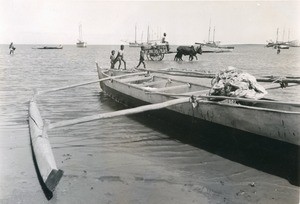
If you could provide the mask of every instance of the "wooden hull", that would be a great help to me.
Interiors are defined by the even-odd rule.
[[[30,101],[29,108],[29,124],[31,139],[31,143],[35,159],[39,172],[40,176],[41,176],[45,186],[49,191],[53,192],[63,174],[63,171],[58,169],[56,165],[49,140],[46,132],[44,128],[45,125],[42,119],[40,114],[36,103],[34,99]]]
[[[129,47],[140,47],[144,44],[140,43],[129,42]]]
[[[61,46],[59,47],[45,47],[35,48],[38,49],[63,49],[63,47]]]
[[[203,46],[202,48],[202,52],[205,53],[219,53],[228,52],[232,52],[233,50],[233,48],[221,47],[213,47]]]
[[[78,46],[76,47],[83,48],[87,47],[87,46],[86,42],[79,42],[75,44]]]
[[[228,103],[224,103],[206,100],[198,100],[197,106],[195,108],[191,102],[180,104],[167,108],[167,110],[182,116],[191,117],[197,120],[210,122],[259,135],[297,145],[300,145],[299,137],[300,133],[300,129],[298,124],[300,120],[299,105],[267,104],[260,102],[250,105],[245,105]],[[191,93],[208,89],[205,86],[201,87],[191,83],[190,86],[184,86],[184,84],[173,82],[173,89],[171,86],[167,88],[158,88],[158,90],[164,90],[164,94],[154,92],[144,87],[139,83],[138,78],[130,80],[130,79],[107,80],[100,83],[101,88],[110,96],[120,102],[131,106],[134,105],[141,105],[165,102],[166,101],[177,98],[176,96],[171,96],[171,93]],[[98,68],[99,79],[109,76]],[[141,76],[139,81],[144,81],[148,78],[143,79]],[[148,84],[159,83],[159,79],[157,82],[149,82]],[[127,83],[130,81],[135,83]]]

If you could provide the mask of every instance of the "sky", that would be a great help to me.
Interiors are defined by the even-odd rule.
[[[288,32],[290,40],[296,39],[300,40],[300,1],[225,1],[113,1],[91,0],[0,0],[0,44],[8,44],[12,41],[16,44],[75,44],[79,36],[79,25],[82,24],[83,39],[90,45],[95,44],[120,44],[126,41],[135,41],[135,25],[137,29],[137,41],[146,40],[148,25],[151,39],[161,38],[163,32],[167,33],[167,40],[170,44],[179,45],[188,45],[208,40],[209,27],[211,27],[210,40],[213,40],[213,30],[215,29],[215,40],[225,44],[264,44],[268,39],[276,40],[276,32],[279,27],[279,40],[288,40]]]

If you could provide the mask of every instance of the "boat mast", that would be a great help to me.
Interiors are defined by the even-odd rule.
[[[141,43],[143,43],[143,32],[142,30],[141,39]]]
[[[210,40],[210,36],[211,24],[211,20],[210,18],[209,27],[208,39],[208,43]]]
[[[285,32],[285,27],[283,30],[282,42],[284,42]]]
[[[276,39],[276,43],[278,43],[278,38],[279,28],[277,28],[277,34]]]
[[[147,40],[146,40],[148,44],[149,42],[149,26],[148,24],[147,33]]]
[[[213,37],[213,43],[215,39],[215,28],[214,26]]]
[[[136,38],[137,30],[137,26],[135,24],[135,43],[137,43]]]
[[[79,41],[80,41],[84,40],[82,38],[82,25],[80,23],[79,28]]]

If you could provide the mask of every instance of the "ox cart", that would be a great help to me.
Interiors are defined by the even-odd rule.
[[[175,53],[176,52],[169,51],[168,46],[166,43],[161,43],[163,44],[156,44],[145,46],[145,53],[147,57],[148,60],[156,61],[160,61],[164,58],[165,54]]]

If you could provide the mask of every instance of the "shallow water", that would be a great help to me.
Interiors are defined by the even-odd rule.
[[[199,130],[178,128],[147,114],[141,114],[133,116],[114,118],[66,127],[52,130],[48,132],[57,164],[65,173],[49,203],[87,203],[87,199],[92,203],[242,203],[298,203],[299,198],[298,175],[299,149],[252,135],[244,135],[238,132],[231,135],[232,130],[209,127]],[[39,203],[48,202],[37,180],[31,154],[28,124],[28,101],[33,94],[34,89],[43,90],[97,79],[95,60],[103,67],[109,67],[110,50],[117,50],[119,46],[89,46],[83,50],[70,45],[61,50],[34,50],[31,45],[16,45],[17,49],[13,56],[8,55],[8,46],[0,45],[0,162],[1,167],[0,180],[0,201],[4,203]],[[233,53],[208,54],[198,55],[198,61],[189,62],[186,56],[183,62],[173,62],[174,54],[166,55],[163,61],[157,62],[146,61],[147,67],[153,69],[174,68],[192,70],[200,70],[213,73],[228,66],[240,68],[256,76],[269,75],[300,76],[300,47],[283,50],[278,56],[275,49],[265,48],[261,45],[237,45]],[[84,116],[118,110],[124,107],[101,93],[98,84],[86,86],[43,95],[38,101],[42,117],[54,122]],[[125,47],[125,57],[128,69],[137,66],[139,49]]]

